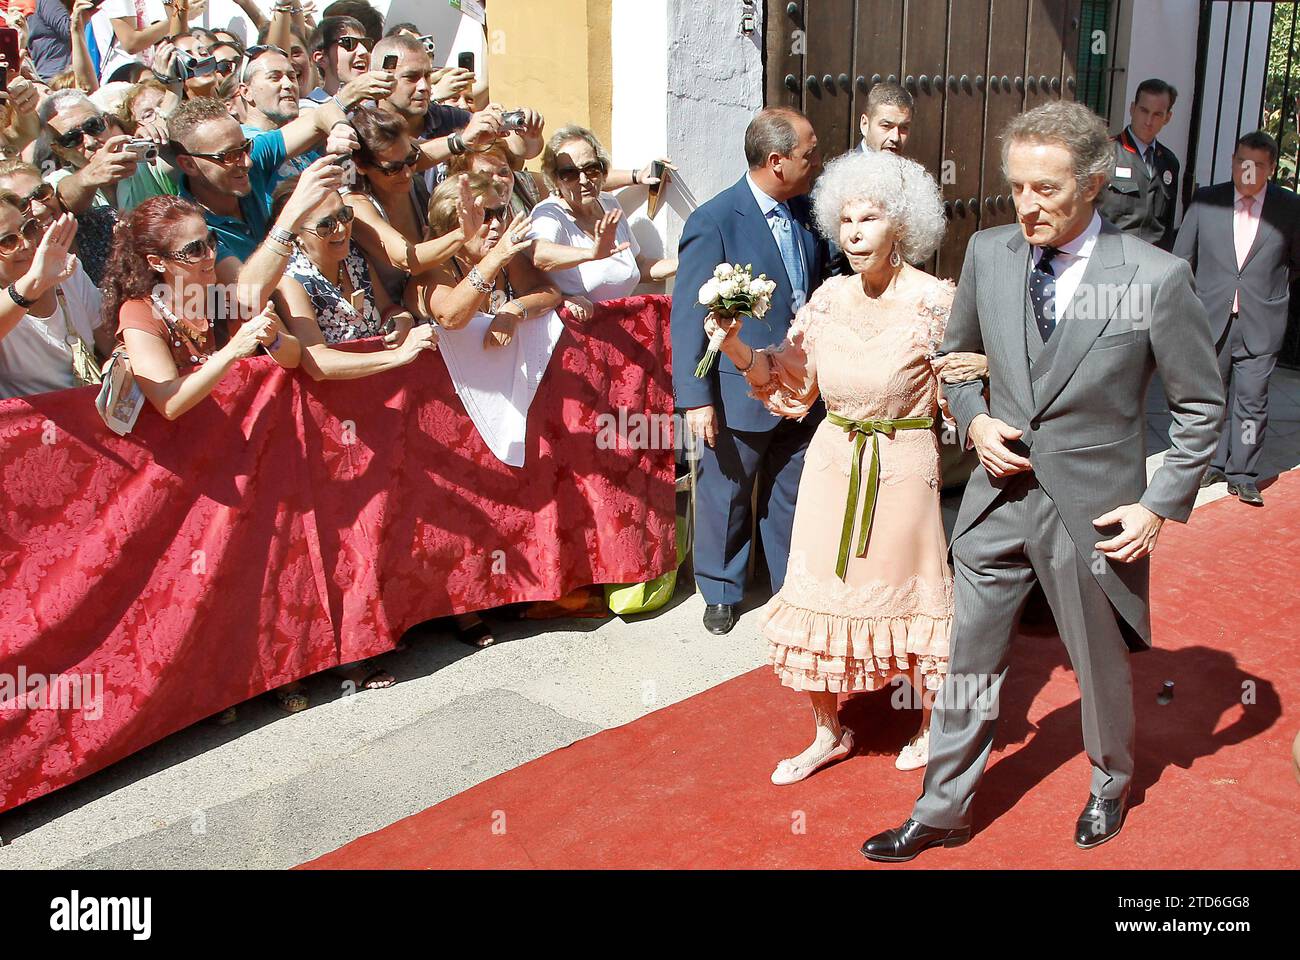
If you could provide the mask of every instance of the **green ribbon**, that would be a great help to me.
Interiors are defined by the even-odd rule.
[[[933,417],[918,417],[914,418],[854,420],[829,412],[827,418],[829,422],[849,433],[853,440],[852,468],[835,573],[843,582],[845,578],[854,522],[854,515],[861,485],[861,461],[868,434],[872,442],[872,454],[859,527],[859,537],[855,557],[865,556],[874,513],[879,481],[879,458],[878,435],[883,433],[890,437],[896,431],[932,428]]]

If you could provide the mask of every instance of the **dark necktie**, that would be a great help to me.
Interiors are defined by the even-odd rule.
[[[1038,329],[1044,343],[1049,339],[1056,325],[1055,306],[1055,290],[1056,276],[1051,262],[1060,251],[1055,247],[1047,246],[1042,248],[1042,253],[1029,278],[1029,293]]]

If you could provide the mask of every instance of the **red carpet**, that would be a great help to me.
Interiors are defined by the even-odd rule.
[[[1300,618],[1295,568],[1300,532],[1299,471],[1266,488],[1267,507],[1253,510],[1229,498],[1196,511],[1189,525],[1167,526],[1154,561],[1155,650],[1133,658],[1139,739],[1134,804],[1121,837],[1092,852],[1077,851],[1071,839],[1074,820],[1087,795],[1089,765],[1082,751],[1077,690],[1059,639],[1042,636],[1020,636],[1002,704],[998,743],[975,804],[975,838],[963,848],[931,851],[909,866],[967,868],[1279,868],[1300,863],[1300,788],[1292,771],[1289,747],[1299,725],[1295,707],[1280,696],[1300,689],[1294,630]],[[898,773],[892,758],[917,724],[914,713],[890,708],[892,689],[848,699],[841,709],[861,748],[857,755],[794,786],[776,788],[767,781],[775,760],[803,749],[811,730],[805,698],[780,688],[765,667],[617,729],[606,731],[533,761],[313,861],[311,868],[867,868],[857,849],[867,835],[902,821],[920,790],[923,771]],[[1155,700],[1165,679],[1176,682],[1174,701],[1162,706]]]

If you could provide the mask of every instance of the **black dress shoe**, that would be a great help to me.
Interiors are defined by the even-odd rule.
[[[1200,487],[1204,488],[1220,482],[1226,482],[1227,478],[1223,472],[1215,468],[1211,467],[1207,469],[1200,482]]]
[[[1255,483],[1244,482],[1242,483],[1229,483],[1228,492],[1236,496],[1240,502],[1258,506],[1262,506],[1264,501]]]
[[[733,605],[725,604],[708,604],[705,609],[703,617],[703,623],[705,627],[711,634],[720,635],[729,633],[735,625],[736,621]]]
[[[1074,840],[1077,846],[1082,849],[1090,849],[1103,843],[1112,838],[1120,832],[1126,811],[1127,791],[1118,798],[1106,800],[1092,795],[1077,820]]]
[[[904,862],[912,860],[924,850],[934,846],[955,847],[968,842],[970,838],[970,826],[948,829],[930,827],[909,818],[901,827],[885,831],[868,839],[861,848],[861,853],[870,860],[882,862]]]

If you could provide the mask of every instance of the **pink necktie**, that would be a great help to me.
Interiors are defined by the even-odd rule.
[[[1256,223],[1252,215],[1252,210],[1255,200],[1254,196],[1243,196],[1238,202],[1233,218],[1234,234],[1234,241],[1237,265],[1239,269],[1243,266],[1254,239]],[[1239,293],[1234,293],[1232,312],[1237,313],[1239,309]]]

